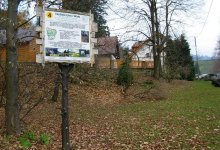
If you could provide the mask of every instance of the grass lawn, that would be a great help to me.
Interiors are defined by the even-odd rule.
[[[171,96],[168,100],[143,102],[126,104],[109,107],[101,107],[81,109],[74,108],[71,113],[75,116],[74,118],[79,121],[78,123],[88,126],[85,129],[88,135],[84,142],[87,141],[84,147],[80,143],[75,143],[79,148],[86,148],[87,145],[93,146],[95,145],[101,149],[106,147],[113,149],[190,149],[220,149],[220,89],[212,86],[210,82],[198,81],[194,81],[191,86],[172,90]],[[77,135],[82,135],[84,131],[75,131]]]
[[[175,84],[169,87],[169,98],[165,100],[145,100],[126,103],[126,102],[109,105],[91,105],[83,103],[83,97],[76,101],[77,93],[70,92],[70,138],[74,148],[77,149],[113,149],[126,149],[135,150],[144,149],[149,150],[154,149],[158,150],[163,149],[205,149],[220,150],[220,88],[213,87],[210,82],[202,81],[196,81],[194,82],[187,82],[184,86],[176,85]],[[43,145],[38,141],[33,142],[32,149],[60,149],[61,145],[60,124],[61,120],[60,115],[60,103],[51,103],[45,102],[36,108],[25,120],[25,126],[22,125],[25,130],[35,132],[38,136],[43,133],[50,135],[52,140],[49,145]],[[16,138],[10,139],[3,135],[3,132],[0,132],[0,143],[2,143],[0,149],[12,149],[16,147],[21,146]],[[74,91],[76,87],[71,85],[69,90]],[[106,92],[102,87],[102,93]],[[87,92],[92,91],[91,87]],[[2,114],[4,114],[3,110],[0,110]]]

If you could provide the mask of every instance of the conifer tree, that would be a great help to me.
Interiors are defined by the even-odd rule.
[[[189,44],[185,38],[186,37],[182,34],[179,38],[175,39],[176,40],[169,39],[167,43],[167,47],[166,64],[166,69],[168,76],[172,79],[174,78],[186,80],[193,80],[195,75],[195,70],[193,60],[191,55],[190,54],[190,48]]]

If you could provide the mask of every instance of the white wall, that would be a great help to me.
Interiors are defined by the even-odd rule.
[[[138,60],[139,57],[139,61],[153,61],[153,54],[151,49],[153,49],[149,46],[145,46],[139,50],[136,54],[137,54],[137,56],[135,55],[134,54],[132,59],[134,60]]]

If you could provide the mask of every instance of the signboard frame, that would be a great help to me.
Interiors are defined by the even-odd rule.
[[[93,58],[93,54],[91,44],[91,22],[93,21],[90,13],[84,13],[80,12],[63,10],[51,9],[48,8],[43,11],[43,22],[42,26],[43,42],[43,52],[44,62],[71,63],[92,63]],[[48,18],[47,13],[51,13],[53,18],[54,19]],[[64,26],[58,26],[62,24]],[[81,29],[85,27],[85,30]],[[55,34],[56,37],[54,37],[54,32]],[[78,23],[77,21],[82,21]],[[49,40],[49,35],[51,37]],[[76,22],[74,22],[75,18]],[[51,25],[52,27],[50,31]]]
[[[36,30],[38,32],[41,39],[37,39],[36,41],[40,46],[40,53],[36,57],[36,63],[42,63],[43,67],[45,64],[45,62],[52,62],[57,63],[61,71],[62,81],[62,106],[61,110],[62,120],[61,126],[62,140],[62,149],[70,149],[69,128],[68,100],[68,77],[70,72],[73,68],[75,63],[89,63],[94,64],[94,53],[93,51],[94,47],[94,43],[97,43],[97,39],[95,39],[95,34],[98,30],[97,23],[94,23],[94,17],[91,13],[86,13],[64,10],[51,9],[47,8],[46,10],[44,6],[42,12],[40,8],[37,15],[40,16],[40,25],[43,27],[37,27]],[[78,35],[78,40],[81,39],[81,43],[86,43],[87,49],[85,50],[89,50],[89,57],[83,55],[82,58],[88,57],[86,59],[77,59],[71,55],[62,55],[65,53],[59,49],[69,49],[68,53],[72,52],[69,45],[62,45],[65,41],[60,41],[61,46],[56,45],[57,40],[60,40],[56,36],[57,34],[61,39],[66,38],[66,40],[70,42],[77,42],[77,37]],[[64,18],[66,16],[80,18],[83,20],[82,16],[87,16],[83,18],[87,18],[87,26],[85,28],[85,32],[75,30],[67,30],[70,28],[78,28],[80,29],[84,27],[76,24],[75,26],[65,19],[61,21],[65,24],[59,23],[59,18],[52,23],[51,23],[45,19],[47,12],[52,12],[60,14],[63,14]],[[53,59],[47,59],[51,57],[50,53],[46,52],[49,44],[50,50],[57,49],[53,51],[57,55],[52,55]],[[62,24],[62,27],[53,28],[48,30],[47,27],[48,26],[54,26]],[[76,52],[78,48],[79,54],[81,46],[75,47],[71,45],[71,48],[75,49]],[[79,40],[77,44],[80,44]],[[63,37],[61,38],[61,33]],[[91,38],[91,34],[92,36],[93,38]],[[63,59],[68,58],[70,59]],[[50,40],[50,42],[47,41]],[[47,16],[50,17],[52,16]],[[66,30],[65,28],[66,25]]]

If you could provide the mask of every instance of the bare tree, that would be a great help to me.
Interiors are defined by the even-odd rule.
[[[187,0],[135,0],[137,1],[131,0],[132,1],[125,0],[121,0],[122,4],[120,10],[114,11],[118,15],[120,19],[124,19],[127,23],[126,27],[127,29],[125,34],[123,35],[125,38],[132,37],[131,40],[144,41],[151,41],[146,43],[146,45],[151,45],[153,53],[154,59],[154,77],[159,78],[161,74],[161,56],[166,48],[166,44],[168,37],[172,35],[174,30],[182,21],[183,16],[185,16],[189,11],[194,9],[198,5],[200,0],[193,1]]]

